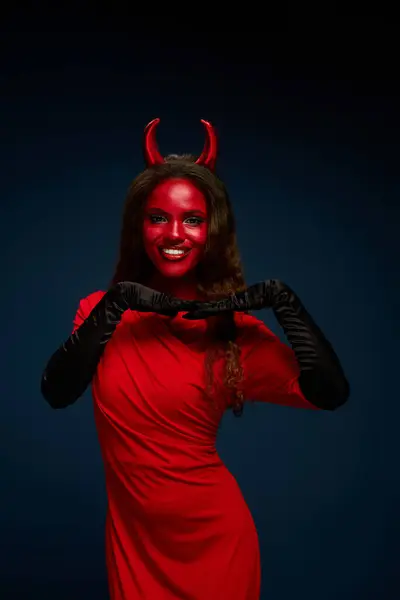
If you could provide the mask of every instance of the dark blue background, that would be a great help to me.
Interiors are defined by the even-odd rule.
[[[201,151],[204,138],[200,117],[215,123],[220,135],[219,173],[228,186],[236,214],[239,240],[248,283],[276,276],[293,286],[335,347],[352,384],[351,401],[336,413],[318,413],[266,405],[248,405],[241,420],[227,414],[220,434],[218,450],[238,480],[253,513],[260,537],[263,570],[262,599],[387,600],[399,597],[399,542],[398,353],[398,273],[399,123],[393,71],[365,48],[322,56],[318,47],[301,56],[296,45],[283,60],[290,38],[271,37],[267,48],[262,42],[243,43],[237,33],[225,34],[148,37],[124,33],[20,33],[3,34],[1,119],[2,147],[1,227],[2,231],[1,456],[2,492],[0,496],[1,533],[0,594],[1,599],[107,599],[103,533],[106,502],[102,468],[89,393],[69,410],[54,412],[45,403],[39,393],[40,374],[49,355],[68,335],[79,298],[107,285],[116,262],[123,200],[129,183],[143,167],[141,151],[142,127],[156,115],[162,119],[157,138],[162,152]],[[272,314],[263,311],[262,318],[281,336]]]

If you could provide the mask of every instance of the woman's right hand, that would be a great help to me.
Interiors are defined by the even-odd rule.
[[[154,312],[159,314],[171,316],[180,312],[185,312],[195,310],[200,306],[200,302],[184,300],[157,291],[135,282],[124,281],[118,283],[107,293],[112,301],[117,303],[123,312],[128,309],[141,312]]]

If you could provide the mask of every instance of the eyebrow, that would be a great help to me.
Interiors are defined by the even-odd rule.
[[[187,211],[184,211],[183,215],[187,216],[196,215],[206,216],[204,212],[200,210],[191,210]],[[165,215],[169,215],[170,214],[166,211],[160,208],[156,207],[150,207],[147,212],[150,213],[161,213]]]

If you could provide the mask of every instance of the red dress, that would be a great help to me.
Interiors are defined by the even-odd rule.
[[[222,389],[219,398],[222,405],[217,409],[205,392],[203,339],[206,321],[188,321],[178,317],[171,319],[156,314],[127,311],[107,345],[92,384],[96,425],[104,464],[108,502],[106,522],[106,557],[111,600],[258,600],[260,592],[260,562],[258,536],[252,517],[236,481],[220,459],[215,446],[218,426],[228,402]],[[297,383],[299,371],[292,350],[278,339],[262,322],[252,316],[236,313],[245,376],[244,385],[245,398],[300,407],[313,408],[304,398]],[[79,326],[102,296],[104,292],[96,292],[81,301],[74,323],[74,329]]]

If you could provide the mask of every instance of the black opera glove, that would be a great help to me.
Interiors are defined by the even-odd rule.
[[[64,408],[73,403],[83,394],[93,378],[106,345],[113,334],[125,311],[129,309],[144,312],[154,312],[165,315],[173,316],[180,312],[186,312],[199,306],[198,302],[181,300],[156,291],[137,283],[129,282],[122,282],[117,284],[106,293],[79,328],[61,345],[51,357],[42,375],[41,384],[42,395],[52,408]]]
[[[294,352],[300,369],[299,384],[306,399],[311,403],[319,408],[327,410],[334,410],[342,405],[347,401],[350,392],[349,385],[338,358],[331,345],[307,311],[298,297],[292,289],[281,281],[273,279],[258,283],[241,292],[224,299],[212,302],[202,303],[201,309],[192,311],[183,317],[189,319],[199,319],[217,315],[227,311],[237,311],[242,312],[267,308],[272,308],[276,318],[283,330]]]
[[[235,311],[240,312],[244,312],[252,310],[259,310],[265,308],[273,308],[278,305],[280,301],[287,299],[288,295],[293,293],[288,286],[278,280],[267,280],[253,285],[245,290],[216,301],[202,302],[198,310],[193,310],[183,317],[186,319],[200,319],[218,315],[222,312]]]

